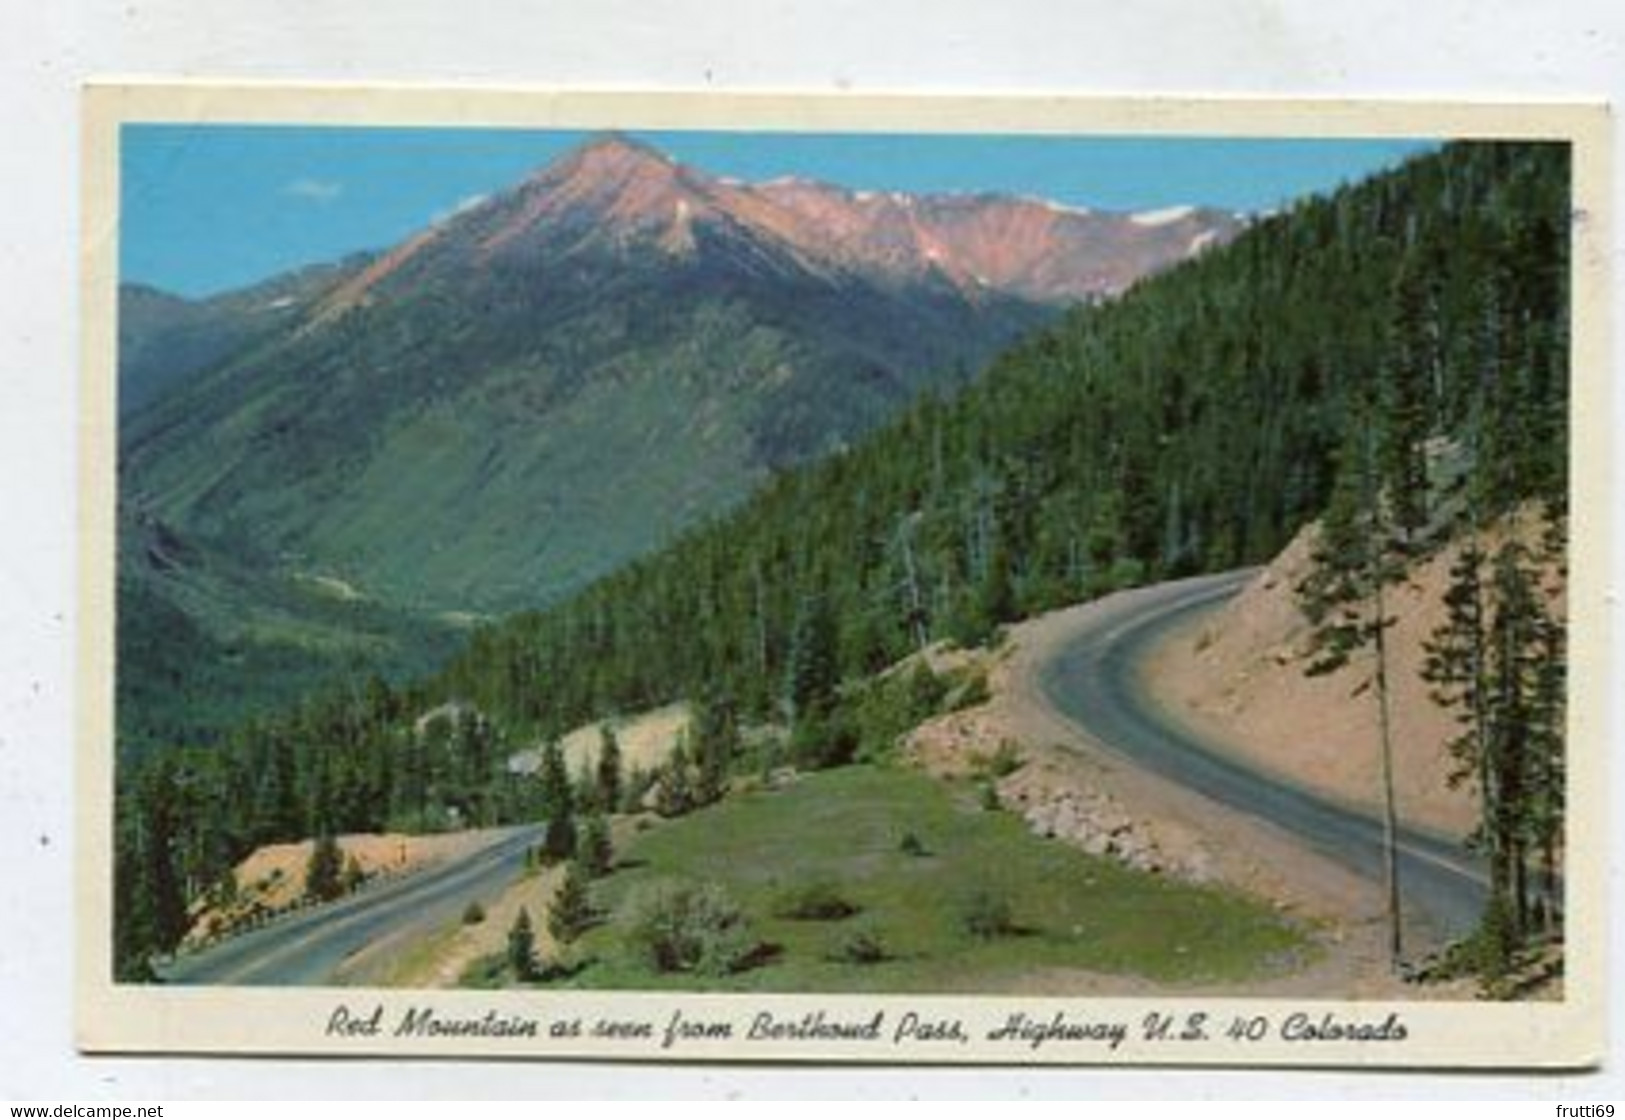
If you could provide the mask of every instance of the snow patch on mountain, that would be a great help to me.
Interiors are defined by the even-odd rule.
[[[1194,207],[1186,205],[1171,207],[1134,213],[1130,217],[1131,222],[1143,227],[1155,227],[1175,223],[1192,215],[1195,211]]]

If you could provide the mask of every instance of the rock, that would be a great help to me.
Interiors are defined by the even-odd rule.
[[[1211,855],[1204,850],[1196,850],[1187,853],[1182,869],[1184,877],[1195,883],[1204,884],[1213,881],[1215,872]]]

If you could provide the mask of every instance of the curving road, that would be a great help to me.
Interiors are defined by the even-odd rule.
[[[366,890],[341,901],[302,912],[197,952],[180,956],[159,972],[165,982],[222,985],[320,985],[333,983],[343,962],[378,941],[408,933],[426,933],[456,920],[471,900],[488,906],[515,881],[522,869],[525,849],[541,840],[541,826],[527,826],[508,830],[489,845],[463,857]]]
[[[1165,635],[1236,594],[1254,573],[1250,571],[1172,582],[1130,592],[1106,603],[1039,673],[1039,685],[1046,699],[1064,717],[1110,751],[1137,766],[1195,790],[1232,809],[1258,817],[1296,837],[1304,845],[1362,875],[1381,881],[1383,873],[1383,830],[1380,818],[1309,791],[1214,748],[1157,706],[1142,686],[1139,669],[1147,654]],[[1399,835],[1399,877],[1406,911],[1425,913],[1439,933],[1452,938],[1469,932],[1479,919],[1488,890],[1483,863],[1454,842],[1402,826]]]

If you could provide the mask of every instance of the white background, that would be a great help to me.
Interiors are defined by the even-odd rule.
[[[0,515],[0,1099],[742,1095],[747,1096],[1517,1097],[1574,1103],[1625,1096],[1621,985],[1613,978],[1613,1058],[1601,1074],[1565,1077],[1275,1072],[794,1070],[486,1064],[84,1059],[71,1045],[72,798],[78,82],[100,74],[740,89],[1290,94],[1523,99],[1551,97],[1619,101],[1625,96],[1625,5],[1616,0],[1515,3],[1504,0],[980,0],[676,0],[581,0],[4,0],[0,5]],[[1625,850],[1618,813],[1609,824],[1615,863]],[[1617,547],[1609,587],[1620,586]],[[1621,875],[1611,872],[1616,913]]]

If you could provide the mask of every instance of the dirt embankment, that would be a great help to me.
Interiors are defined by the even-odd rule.
[[[1230,603],[1167,640],[1145,669],[1148,685],[1170,711],[1206,739],[1249,761],[1337,799],[1377,812],[1382,800],[1379,711],[1374,654],[1368,648],[1336,672],[1316,677],[1305,674],[1312,659],[1310,623],[1298,607],[1296,589],[1310,572],[1314,530],[1307,530]],[[1478,819],[1477,793],[1470,782],[1451,783],[1456,766],[1447,745],[1461,730],[1452,713],[1435,702],[1422,675],[1428,638],[1446,621],[1444,596],[1461,549],[1460,542],[1423,561],[1386,595],[1385,611],[1394,621],[1387,633],[1389,703],[1397,811],[1402,821],[1460,839],[1469,833]],[[1533,545],[1539,529],[1532,514],[1515,520],[1486,535],[1485,545],[1492,550],[1511,533]]]
[[[234,868],[235,897],[206,899],[194,908],[192,927],[184,942],[192,947],[300,905],[305,897],[306,874],[314,846],[312,839],[299,842],[267,845],[255,850]],[[491,830],[474,830],[430,835],[384,834],[346,834],[336,837],[343,863],[353,862],[366,879],[410,873],[468,853],[488,844],[496,834]]]

